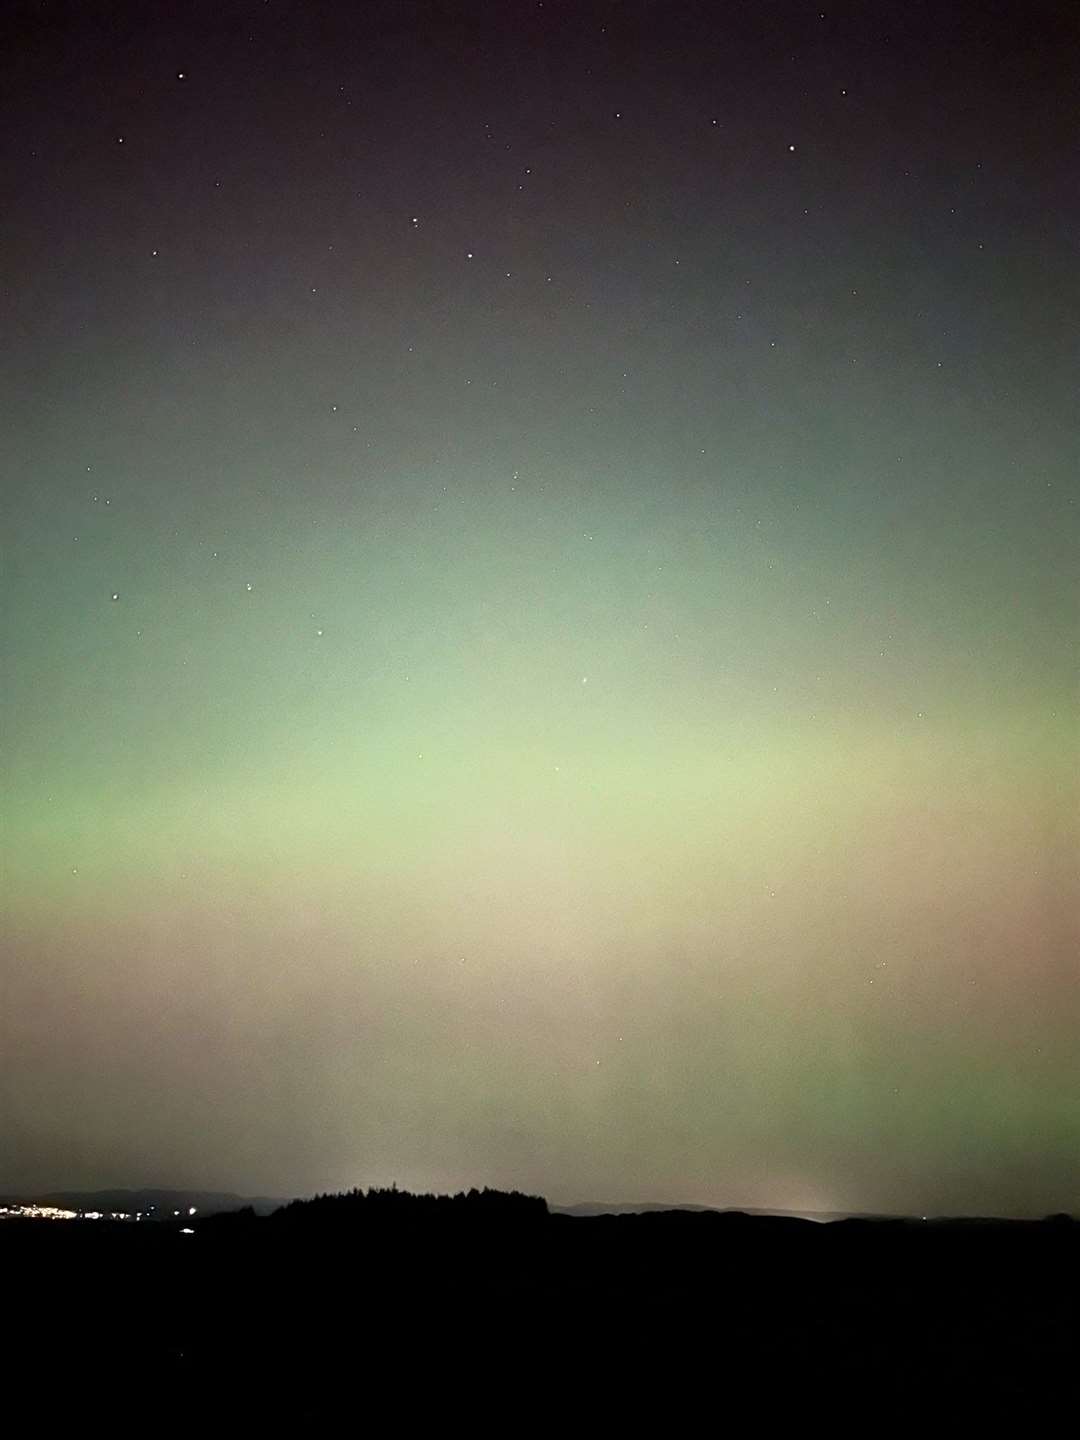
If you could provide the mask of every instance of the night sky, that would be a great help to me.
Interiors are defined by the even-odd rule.
[[[1080,1208],[1080,671],[1080,10],[1069,4],[573,1],[7,4],[0,81],[0,468],[3,490],[3,956],[0,974],[0,1191],[163,1183],[279,1195],[380,1184],[444,1191],[484,1184],[579,1200],[1028,1215]]]

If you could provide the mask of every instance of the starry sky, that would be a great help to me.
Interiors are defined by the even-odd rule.
[[[99,3],[7,5],[0,86],[3,735],[3,955],[0,961],[0,1188],[168,1184],[283,1195],[378,1183],[441,1190],[487,1184],[580,1200],[1029,1215],[1080,1207],[1080,793],[1078,773],[1080,231],[1075,8],[1064,4],[633,0]]]

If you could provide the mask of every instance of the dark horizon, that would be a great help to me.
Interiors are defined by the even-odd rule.
[[[458,1403],[497,1420],[542,1406],[587,1420],[627,1419],[680,1433],[719,1405],[788,1406],[796,1419],[823,1405],[832,1419],[854,1404],[862,1420],[886,1403],[892,1413],[958,1404],[970,1420],[975,1402],[1022,1399],[1029,1418],[1033,1402],[1074,1392],[1078,1304],[1071,1280],[1080,1251],[1080,1224],[1060,1216],[1038,1223],[844,1221],[818,1225],[796,1217],[673,1211],[578,1218],[551,1212],[541,1196],[476,1189],[449,1198],[392,1191],[301,1200],[260,1218],[249,1211],[144,1224],[50,1223],[18,1219],[0,1224],[0,1255],[13,1322],[4,1333],[14,1389],[56,1417],[167,1418],[180,1434],[235,1420],[245,1425],[355,1421],[360,1398],[442,1424]]]
[[[191,1214],[202,1220],[217,1214],[254,1206],[257,1214],[268,1215],[279,1209],[320,1199],[342,1199],[358,1194],[395,1192],[405,1197],[458,1199],[469,1193],[487,1192],[491,1187],[468,1186],[456,1191],[411,1192],[393,1182],[350,1187],[346,1190],[292,1195],[246,1195],[227,1190],[161,1186],[116,1186],[87,1191],[60,1187],[16,1194],[0,1192],[0,1204],[76,1205],[126,1197],[166,1197],[170,1206],[182,1202],[176,1214],[186,1221],[188,1202],[201,1201]],[[678,1211],[693,1213],[744,1214],[748,1216],[800,1218],[826,1224],[844,1219],[944,1222],[1038,1222],[1067,1219],[1080,1221],[1080,1214],[1067,1210],[1050,1211],[1042,1215],[1010,1215],[979,1212],[927,1213],[869,1211],[816,1211],[701,1203],[688,1200],[678,1202],[581,1200],[574,1202],[557,1201],[542,1195],[533,1197],[542,1200],[552,1214],[605,1215]],[[202,1208],[211,1196],[214,1202],[230,1201],[226,1208]],[[525,1194],[519,1190],[508,1192],[496,1189],[492,1193]]]

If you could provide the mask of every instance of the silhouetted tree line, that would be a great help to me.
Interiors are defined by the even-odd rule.
[[[323,1228],[330,1225],[352,1225],[358,1223],[480,1223],[486,1226],[513,1225],[537,1223],[549,1217],[545,1198],[516,1191],[506,1192],[488,1188],[463,1191],[453,1194],[415,1193],[393,1186],[351,1190],[347,1192],[318,1194],[311,1198],[294,1200],[274,1212],[269,1219],[278,1226],[308,1226]]]

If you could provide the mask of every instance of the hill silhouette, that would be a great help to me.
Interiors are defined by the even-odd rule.
[[[438,1225],[446,1222],[491,1225],[537,1224],[549,1215],[547,1202],[542,1197],[487,1188],[449,1195],[403,1191],[394,1186],[317,1195],[311,1198],[294,1200],[276,1210],[272,1218],[278,1226],[303,1227],[309,1231],[360,1225],[409,1223],[416,1225]]]

